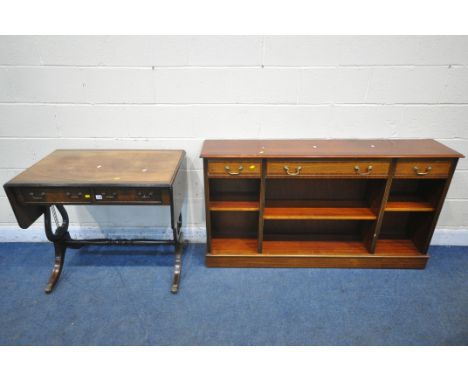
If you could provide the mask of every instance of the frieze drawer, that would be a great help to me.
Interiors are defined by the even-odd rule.
[[[210,160],[208,163],[208,176],[213,177],[260,177],[261,173],[261,160],[236,160],[232,161],[228,160]]]
[[[386,160],[363,160],[341,161],[285,161],[269,160],[267,164],[267,177],[304,177],[323,176],[356,177],[386,177],[389,171],[390,161]]]
[[[45,204],[56,203],[64,203],[77,204],[86,203],[84,204],[92,203],[92,192],[90,189],[82,188],[23,188],[20,192],[22,198],[25,203]]]
[[[395,176],[398,177],[438,178],[448,177],[450,172],[451,165],[451,161],[447,160],[423,160],[419,161],[411,160],[399,160],[396,167]]]

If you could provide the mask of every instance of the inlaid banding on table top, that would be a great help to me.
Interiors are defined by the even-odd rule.
[[[9,183],[13,185],[43,184],[66,185],[84,184],[91,185],[98,184],[169,185],[173,182],[174,168],[178,168],[185,154],[184,150],[57,150],[14,178]]]

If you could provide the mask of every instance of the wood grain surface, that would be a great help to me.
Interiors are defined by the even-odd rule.
[[[457,161],[462,155],[435,141],[429,139],[417,140],[216,140],[205,141],[201,155],[204,159],[207,217],[208,249],[206,265],[218,267],[307,267],[424,268],[428,258],[427,249]],[[245,178],[245,164],[253,164],[251,178]],[[240,174],[228,175],[225,166],[236,172],[242,166]]]
[[[271,157],[282,158],[403,158],[422,158],[426,157],[435,158],[463,158],[463,155],[432,139],[397,139],[358,140],[354,139],[318,140],[302,139],[304,140],[205,140],[200,157],[207,158],[267,158]]]
[[[41,185],[52,186],[77,185],[84,186],[124,184],[135,185],[163,185],[170,186],[173,182],[176,173],[185,154],[184,150],[56,150],[11,180],[8,184],[13,186],[24,185],[37,186]]]
[[[317,160],[303,161],[299,160],[293,161],[287,161],[267,160],[267,177],[296,177],[300,178],[305,177],[330,176],[359,178],[357,177],[387,177],[390,165],[390,161],[386,160],[363,161],[359,160],[335,161],[321,161]]]

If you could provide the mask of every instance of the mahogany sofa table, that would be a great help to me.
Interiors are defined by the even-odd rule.
[[[458,160],[463,155],[433,140],[383,140],[206,140],[201,153],[204,163],[205,208],[208,241],[207,246],[206,265],[214,267],[331,267],[354,268],[425,268],[428,258],[427,251]]]
[[[54,288],[62,272],[66,248],[80,248],[85,245],[109,244],[138,245],[170,244],[175,246],[175,264],[171,292],[177,293],[180,280],[183,244],[181,208],[184,200],[186,188],[185,151],[181,150],[57,150],[52,153],[5,184],[4,188],[20,227],[26,229],[44,214],[44,220],[46,236],[55,246],[55,263],[45,292],[50,293]],[[69,220],[65,205],[141,205],[148,206],[159,205],[170,206],[173,240],[129,239],[116,240],[106,239],[89,239],[79,240],[71,238],[68,230]],[[56,228],[52,228],[51,215],[55,221]],[[61,216],[57,216],[56,209]]]

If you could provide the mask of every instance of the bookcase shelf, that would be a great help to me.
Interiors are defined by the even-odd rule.
[[[213,255],[252,254],[257,254],[257,239],[233,238],[217,238],[212,240],[212,245],[211,252]]]
[[[385,211],[392,212],[429,212],[435,210],[434,206],[430,203],[425,201],[420,200],[412,201],[388,201],[385,207]]]
[[[210,211],[259,211],[259,202],[253,201],[244,201],[209,201],[209,207]]]
[[[458,160],[462,155],[432,140],[344,140],[232,141],[205,141],[201,156],[204,160],[204,179],[206,204],[207,242],[206,265],[217,267],[332,267],[355,268],[424,268],[427,262],[429,244]]]
[[[355,208],[345,207],[341,208],[331,207],[327,208],[323,207],[265,207],[263,217],[267,220],[376,220],[377,217],[370,208],[354,207]]]

